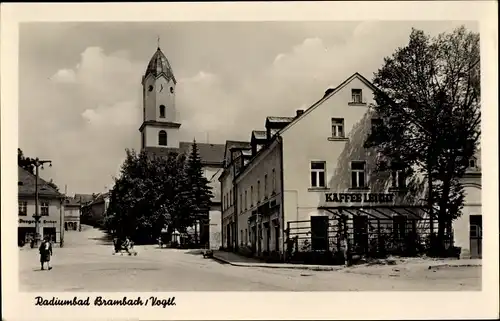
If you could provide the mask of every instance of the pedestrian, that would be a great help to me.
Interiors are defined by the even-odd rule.
[[[53,268],[50,265],[50,258],[53,254],[52,249],[52,243],[49,236],[46,236],[42,242],[39,249],[40,256],[41,270],[44,270],[44,263],[47,263],[47,267],[49,271]]]

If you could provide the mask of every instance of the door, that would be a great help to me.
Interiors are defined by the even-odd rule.
[[[470,254],[471,258],[482,258],[482,215],[470,215],[469,219],[470,233]]]
[[[49,236],[51,241],[54,242],[56,242],[56,228],[54,227],[44,227],[43,230],[43,237]]]
[[[313,251],[328,251],[328,216],[311,216],[311,247]]]
[[[280,234],[280,229],[279,225],[275,225],[274,227],[275,231],[275,249],[278,253],[279,251]]]
[[[360,215],[362,216],[354,216],[353,219],[354,241],[354,252],[361,254],[366,253],[368,246],[368,220],[367,216]]]

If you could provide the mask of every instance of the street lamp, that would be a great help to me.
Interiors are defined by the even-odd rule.
[[[41,160],[37,157],[33,162],[33,164],[35,167],[35,215],[34,213],[33,217],[35,220],[35,238],[34,242],[35,246],[37,246],[40,239],[41,234],[40,233],[40,220],[41,216],[39,213],[38,200],[39,196],[38,185],[39,172],[39,168],[40,166],[43,170],[43,165],[47,163],[49,164],[49,167],[52,167],[52,161],[48,160]]]

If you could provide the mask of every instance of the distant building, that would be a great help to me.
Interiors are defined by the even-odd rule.
[[[426,203],[426,179],[418,175],[407,176],[408,166],[389,161],[387,171],[376,171],[376,164],[381,156],[372,149],[363,147],[367,137],[380,123],[371,107],[375,88],[368,80],[356,72],[338,86],[327,90],[323,97],[306,110],[298,110],[293,117],[267,117],[264,131],[256,130],[252,131],[249,142],[226,141],[225,167],[220,179],[223,197],[222,214],[223,247],[230,248],[244,247],[252,250],[255,256],[285,259],[291,243],[296,251],[332,252],[340,251],[346,246],[356,253],[363,254],[384,247],[382,239],[377,236],[382,235],[401,248],[416,234],[426,238],[429,234],[429,209]],[[467,195],[464,215],[453,224],[454,245],[462,247],[462,256],[479,256],[481,251],[481,223],[480,172],[477,161],[471,160],[471,170],[464,178]],[[437,219],[433,225],[437,231]]]
[[[139,130],[141,134],[141,149],[151,155],[165,157],[170,152],[182,153],[187,155],[191,152],[192,142],[179,142],[179,132],[181,125],[178,121],[178,112],[175,99],[177,82],[169,62],[159,47],[150,60],[142,79],[143,103],[143,122]],[[220,234],[220,186],[217,181],[223,167],[224,144],[214,144],[197,142],[199,152],[204,168],[204,175],[209,180],[213,195],[210,211],[207,217],[200,217],[202,223],[198,230],[202,244],[209,243],[210,238],[214,242],[219,238],[215,235]],[[218,244],[211,244],[210,247],[218,247]]]
[[[109,193],[101,193],[93,196],[93,200],[89,202],[82,206],[81,213],[81,224],[84,224],[96,227],[100,227],[103,225],[105,214],[109,205],[109,197],[110,197]]]
[[[65,231],[80,231],[80,221],[81,207],[80,202],[76,199],[72,197],[66,197],[64,204],[64,227]]]
[[[63,233],[64,219],[64,195],[49,185],[49,183],[39,177],[38,180],[38,204],[40,217],[40,232],[42,237],[49,236],[54,242],[59,243],[64,239]],[[35,175],[18,166],[18,244],[22,245],[27,241],[34,237],[36,232],[35,227],[35,220],[33,216],[35,213],[35,185],[36,180]]]

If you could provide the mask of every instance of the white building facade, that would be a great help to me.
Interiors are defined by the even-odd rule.
[[[374,149],[364,148],[364,142],[379,123],[372,109],[374,86],[357,72],[334,89],[329,89],[321,99],[305,111],[298,111],[294,117],[267,117],[265,137],[261,137],[262,132],[254,131],[251,137],[251,156],[247,159],[248,164],[235,172],[232,189],[236,192],[229,204],[237,204],[223,218],[223,227],[237,221],[232,241],[240,246],[249,247],[255,255],[284,258],[288,249],[287,240],[297,238],[296,246],[308,246],[312,250],[327,251],[340,247],[341,240],[334,238],[342,228],[350,235],[345,242],[356,251],[368,251],[372,241],[381,242],[381,238],[370,231],[390,230],[390,236],[402,244],[410,233],[428,230],[428,210],[425,203],[426,191],[425,179],[417,175],[407,176],[402,164],[392,164],[391,169],[385,172],[376,171],[378,156]],[[470,226],[458,219],[454,225],[456,245],[468,252],[466,245]],[[480,199],[467,187],[468,198],[473,198],[465,211],[480,212]],[[332,223],[344,215],[350,219],[341,227]],[[229,191],[231,179],[228,174],[222,187]]]

